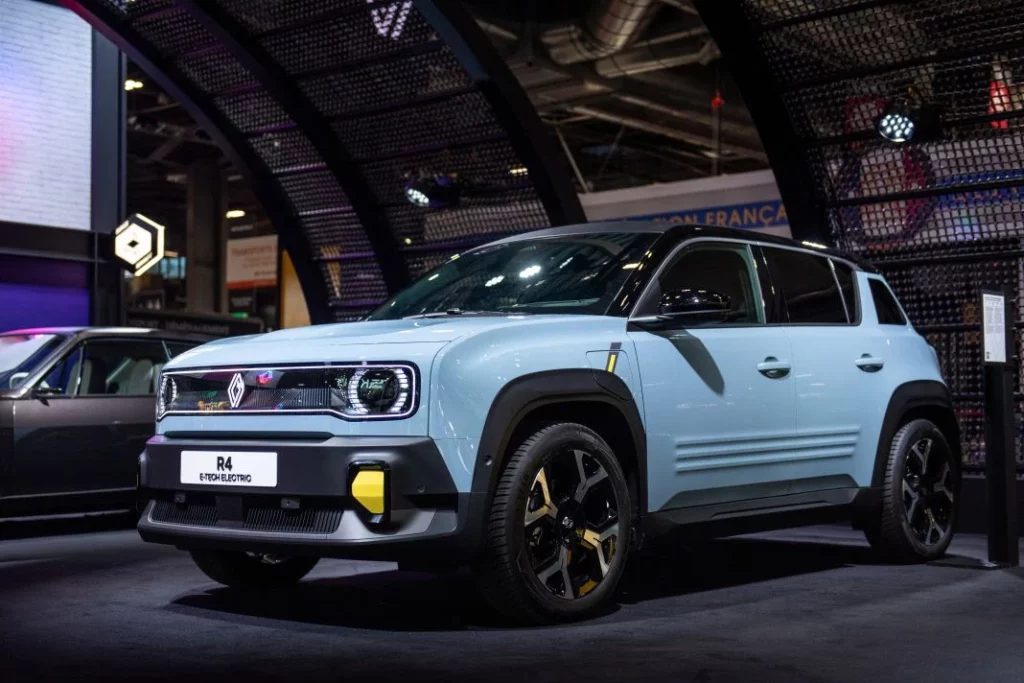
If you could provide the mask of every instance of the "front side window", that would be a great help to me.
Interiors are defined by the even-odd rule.
[[[60,344],[65,340],[66,336],[53,334],[0,334],[0,391],[19,388],[29,375],[39,369],[41,365]]]
[[[77,392],[77,396],[131,396],[154,395],[158,373],[167,359],[162,342],[147,340],[103,340],[86,342]]]
[[[507,314],[512,313],[605,314],[617,293],[657,237],[656,233],[595,233],[523,240],[494,245],[457,256],[432,271],[370,314],[368,320],[385,320],[432,315],[459,314]]]
[[[789,322],[797,324],[835,324],[848,322],[839,288],[828,259],[814,254],[779,248],[762,247],[770,269],[773,284],[781,290],[788,312]]]
[[[57,396],[73,396],[77,391],[81,375],[83,346],[79,345],[52,368],[42,380],[35,387],[36,392]]]
[[[729,312],[722,316],[715,316],[715,321],[724,324],[755,324],[763,322],[763,312],[755,296],[754,279],[747,247],[741,244],[709,243],[689,244],[662,272],[652,286],[638,314],[642,316],[658,314],[660,304],[666,295],[697,292],[705,297],[710,296],[717,300],[722,296],[728,305]]]

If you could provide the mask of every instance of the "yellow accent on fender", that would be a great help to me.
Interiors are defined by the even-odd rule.
[[[606,368],[606,372],[614,373],[617,361],[618,352],[610,352],[608,358]]]
[[[370,513],[377,515],[385,513],[385,472],[380,470],[360,470],[353,479],[351,486],[351,496]]]

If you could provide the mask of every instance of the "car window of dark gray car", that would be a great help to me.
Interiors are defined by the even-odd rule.
[[[197,346],[197,343],[172,341],[171,341],[166,341],[166,345],[169,357],[173,358]]]
[[[154,395],[157,376],[166,359],[166,353],[162,342],[157,340],[102,340],[86,342],[77,396],[131,396]]]
[[[57,396],[71,396],[75,394],[81,372],[82,346],[79,345],[52,368],[48,374],[36,385],[35,391]]]

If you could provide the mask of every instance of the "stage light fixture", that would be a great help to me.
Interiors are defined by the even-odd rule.
[[[231,209],[226,212],[225,217],[229,219],[242,218],[246,216],[245,210],[241,209]]]
[[[908,141],[914,136],[916,125],[914,120],[908,112],[892,109],[883,113],[879,118],[876,124],[877,132],[885,139],[895,143],[903,143]]]
[[[406,198],[412,204],[423,207],[436,208],[452,207],[459,204],[463,190],[463,185],[457,174],[447,173],[411,172],[406,175],[406,182],[404,190]]]
[[[933,105],[924,104],[917,96],[912,93],[910,95],[897,97],[891,100],[875,121],[876,132],[884,139],[899,145],[911,141],[919,142],[923,140],[934,139],[941,135],[941,124],[938,109]]]

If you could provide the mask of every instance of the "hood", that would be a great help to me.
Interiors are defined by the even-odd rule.
[[[230,338],[208,343],[182,354],[167,364],[167,369],[174,369],[269,363],[359,362],[365,360],[411,361],[426,356],[432,357],[445,344],[478,332],[505,326],[531,325],[543,322],[593,320],[596,316],[556,315],[522,316],[467,316],[391,320],[318,325],[284,330],[253,336]]]

